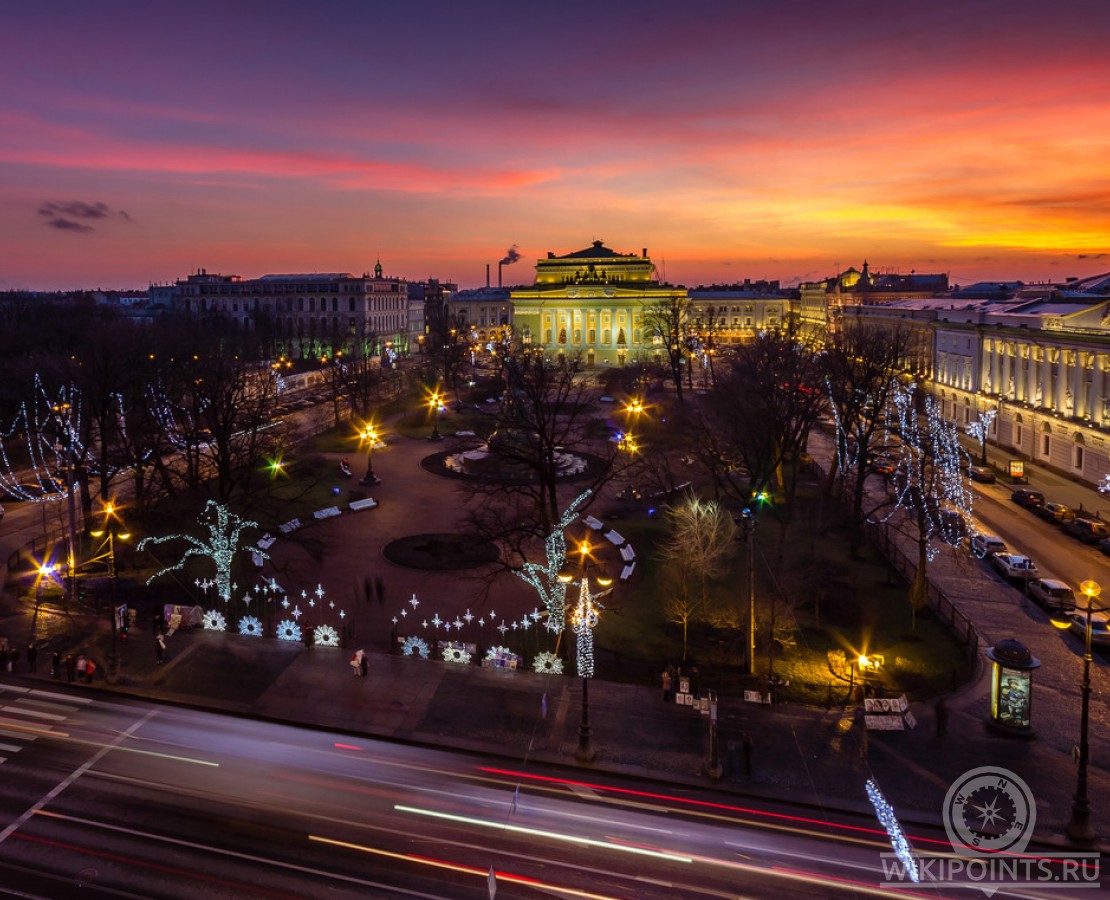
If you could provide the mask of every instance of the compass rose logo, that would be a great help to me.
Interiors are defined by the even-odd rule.
[[[961,845],[973,854],[988,854],[1003,851],[1014,853],[1022,853],[1031,839],[1036,817],[1035,803],[1027,784],[1013,772],[1004,768],[987,766],[970,770],[955,780],[947,792],[943,808],[943,820],[949,839],[955,848]]]

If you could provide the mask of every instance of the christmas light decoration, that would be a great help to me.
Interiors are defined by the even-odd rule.
[[[425,659],[429,658],[429,648],[427,643],[421,638],[414,636],[410,636],[405,639],[401,647],[403,655],[410,656],[416,654]]]
[[[494,661],[500,657],[509,657],[513,655],[511,649],[505,646],[496,646],[489,649],[485,656],[485,660]]]
[[[471,654],[465,648],[460,645],[446,645],[443,650],[443,658],[445,662],[456,664],[469,664],[471,660]]]
[[[527,561],[520,570],[513,570],[515,574],[535,589],[548,614],[547,628],[557,634],[563,631],[566,614],[565,608],[566,586],[558,577],[566,562],[566,548],[565,529],[576,519],[578,507],[592,494],[592,490],[586,490],[567,507],[555,528],[545,539],[545,565]],[[491,620],[495,614],[491,611]]]
[[[588,678],[594,675],[593,641],[592,632],[599,619],[599,608],[592,598],[587,578],[583,578],[580,584],[579,599],[571,615],[572,626],[576,637],[576,657],[578,676]]]
[[[221,632],[226,630],[227,624],[225,617],[219,612],[214,610],[205,611],[203,618],[203,627],[207,630],[217,631]]]
[[[145,538],[136,546],[138,550],[172,541],[184,541],[190,545],[178,562],[160,570],[148,578],[147,585],[164,574],[181,569],[190,557],[209,558],[216,565],[216,577],[215,584],[219,598],[226,604],[230,601],[232,592],[231,567],[235,554],[243,550],[265,559],[269,559],[268,553],[241,538],[242,530],[257,527],[257,523],[240,518],[225,506],[209,499],[199,519],[199,523],[209,529],[208,542],[187,534]]]
[[[536,656],[533,662],[533,668],[536,673],[550,675],[563,673],[563,662],[554,653],[547,651],[543,651]]]
[[[918,883],[920,879],[919,871],[910,846],[893,809],[887,801],[874,779],[868,779],[865,785],[866,792],[875,810],[879,821],[887,832],[896,855],[905,868],[911,882]]]
[[[262,636],[263,630],[261,622],[257,617],[251,616],[244,616],[239,623],[239,634],[247,636]]]
[[[979,413],[977,421],[968,424],[965,429],[966,433],[980,443],[981,449],[981,459],[985,465],[987,461],[986,450],[986,443],[993,423],[997,416],[997,409],[987,409]]]
[[[302,632],[300,627],[294,620],[282,620],[277,627],[277,635],[278,639],[288,641],[300,641],[302,638]]]
[[[315,628],[313,634],[314,641],[316,645],[326,647],[338,647],[340,644],[338,632],[331,625],[320,625]]]

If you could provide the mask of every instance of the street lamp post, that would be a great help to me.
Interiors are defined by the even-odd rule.
[[[1095,606],[1093,600],[1101,594],[1101,586],[1093,580],[1086,580],[1079,585],[1086,599],[1084,610],[1084,646],[1083,677],[1081,685],[1081,715],[1078,760],[1077,787],[1073,798],[1071,818],[1066,829],[1067,835],[1079,844],[1092,844],[1096,837],[1090,821],[1090,806],[1087,787],[1088,777],[1089,751],[1088,733],[1089,729],[1089,702],[1091,690],[1090,670],[1092,659],[1092,631],[1091,612],[1106,612],[1110,607]],[[1061,612],[1052,617],[1053,624],[1060,629],[1070,629],[1072,621]]]
[[[754,536],[756,521],[751,510],[746,507],[742,513],[741,521],[744,527],[745,532],[747,555],[747,567],[746,580],[748,615],[748,641],[746,671],[750,675],[755,673],[755,633],[756,627],[754,581]]]
[[[438,427],[439,413],[442,408],[442,400],[437,389],[430,397],[428,403],[433,416],[433,431],[428,440],[437,441],[442,440],[442,436]]]
[[[582,685],[582,702],[578,744],[575,753],[576,760],[583,763],[592,762],[595,757],[589,715],[589,681],[594,675],[593,644],[593,628],[598,624],[600,607],[594,600],[610,592],[611,579],[602,575],[597,579],[598,585],[606,589],[595,597],[590,591],[588,569],[590,547],[587,541],[579,545],[580,564],[583,568],[583,573],[579,586],[579,600],[570,614],[571,623],[576,636],[576,666]],[[558,577],[566,584],[573,584],[573,578],[569,571],[564,570]]]
[[[115,514],[115,506],[109,501],[104,510],[105,520],[103,529],[89,532],[94,537],[107,537],[107,557],[110,592],[109,612],[111,624],[111,640],[108,661],[108,680],[114,682],[119,678],[119,659],[117,641],[117,566],[114,543],[116,539],[127,540],[131,534],[118,531],[118,525],[114,525],[110,520]]]
[[[365,486],[377,485],[381,480],[375,475],[372,465],[372,454],[374,445],[378,440],[380,436],[373,425],[366,425],[360,433],[360,441],[366,443],[367,449],[367,468],[366,473],[360,483]]]

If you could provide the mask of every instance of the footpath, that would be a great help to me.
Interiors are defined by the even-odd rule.
[[[405,570],[383,561],[379,549],[389,538],[420,531],[433,501],[441,507],[449,482],[421,469],[419,460],[442,447],[394,435],[373,460],[383,484],[371,490],[381,506],[358,516],[359,527],[337,527],[329,535],[324,561],[304,570],[313,585],[323,570],[337,583],[351,585],[349,637],[345,648],[305,647],[298,643],[195,630],[170,636],[163,665],[156,662],[153,628],[143,619],[120,646],[120,678],[117,684],[66,685],[64,673],[50,677],[51,653],[91,655],[105,673],[111,632],[104,617],[46,611],[35,622],[33,609],[6,594],[0,602],[0,635],[23,647],[32,635],[40,646],[35,670],[28,673],[25,653],[17,673],[0,677],[60,690],[112,692],[342,732],[499,755],[522,766],[531,761],[574,766],[581,714],[581,690],[578,678],[477,667],[389,654],[390,605],[369,602],[356,588],[371,562],[397,602],[412,594],[447,596],[455,577]],[[970,769],[987,765],[1010,767],[1031,784],[1037,803],[1036,842],[1063,845],[1076,773],[1071,751],[1079,733],[1079,663],[1072,646],[1059,661],[1047,645],[1064,646],[1061,635],[1034,615],[1003,616],[994,583],[965,553],[944,553],[930,571],[972,619],[984,643],[1014,636],[1053,663],[1035,672],[1032,740],[1014,740],[988,729],[989,664],[978,665],[976,678],[946,699],[947,727],[939,734],[933,704],[911,704],[917,727],[900,732],[864,732],[859,709],[851,705],[826,709],[749,703],[737,697],[719,698],[718,777],[710,777],[709,718],[692,708],[665,702],[661,689],[605,680],[603,669],[591,685],[589,713],[596,759],[584,767],[635,775],[677,785],[711,786],[736,799],[747,795],[804,804],[811,812],[836,808],[871,814],[863,783],[874,776],[903,821],[939,827],[943,797],[954,779]],[[1096,687],[1092,695],[1090,792],[1093,824],[1102,836],[1110,835],[1110,788],[1106,659],[1095,657]],[[367,677],[353,677],[348,660],[361,647],[370,659]],[[1095,509],[1101,500],[1088,490],[1086,508]],[[436,531],[451,529],[437,514]],[[1078,496],[1062,498],[1078,507]]]

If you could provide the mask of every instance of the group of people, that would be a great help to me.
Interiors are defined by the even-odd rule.
[[[368,672],[368,658],[364,650],[360,649],[351,657],[350,663],[355,677],[365,677]]]
[[[9,647],[7,639],[0,639],[0,672],[18,673],[21,656],[20,647],[13,646]],[[26,656],[30,672],[34,670],[38,651],[36,645],[32,642],[26,647]]]

